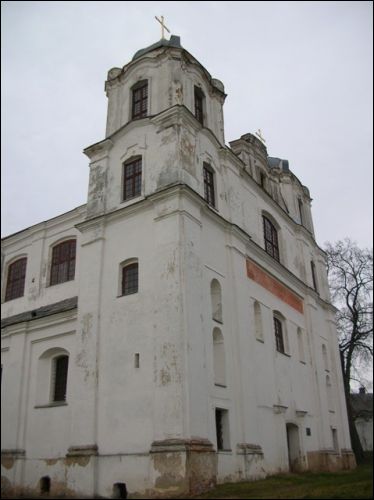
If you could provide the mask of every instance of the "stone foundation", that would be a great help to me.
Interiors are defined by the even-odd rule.
[[[217,470],[217,457],[212,444],[209,440],[197,438],[189,440],[172,439],[153,442],[151,448],[151,464],[155,490],[149,494],[153,497],[161,496],[166,497],[181,496],[185,494],[199,494],[216,486]]]
[[[352,451],[348,450],[342,449],[340,454],[332,450],[324,450],[309,452],[307,453],[308,465],[308,470],[315,472],[324,471],[333,472],[341,470],[348,470],[356,468],[356,463],[354,455]]]

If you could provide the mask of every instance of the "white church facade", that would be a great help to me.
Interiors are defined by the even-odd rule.
[[[355,467],[349,435],[334,316],[329,297],[324,253],[315,242],[309,192],[291,171],[286,160],[268,156],[264,142],[249,133],[225,146],[223,112],[225,87],[180,45],[180,37],[172,36],[136,53],[126,66],[109,70],[106,85],[108,112],[105,139],[83,150],[91,161],[87,204],[2,239],[2,407],[2,491],[126,498],[126,494],[149,498],[197,493],[220,482],[253,479],[288,470],[331,470]]]

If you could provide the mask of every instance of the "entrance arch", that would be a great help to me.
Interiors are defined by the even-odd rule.
[[[301,454],[300,446],[299,433],[299,429],[297,425],[290,423],[286,423],[287,437],[288,452],[289,468],[290,472],[296,472],[300,470],[300,463],[299,459]]]

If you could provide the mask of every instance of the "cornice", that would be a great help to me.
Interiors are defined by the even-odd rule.
[[[33,237],[38,232],[51,229],[70,220],[77,219],[75,218],[83,217],[86,211],[86,204],[77,207],[69,211],[42,222],[36,224],[17,232],[7,236],[1,239],[2,248],[6,248],[7,245],[12,245],[17,242],[25,238]]]
[[[113,146],[114,145],[113,141],[108,138],[104,139],[104,140],[94,144],[84,149],[83,152],[90,160],[95,161],[107,156],[108,153]]]

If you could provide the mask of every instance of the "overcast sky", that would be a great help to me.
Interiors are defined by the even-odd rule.
[[[2,236],[7,235],[70,210],[86,202],[88,179],[88,160],[82,152],[84,148],[103,139],[105,134],[107,99],[103,90],[108,69],[125,65],[137,50],[156,42],[160,37],[160,28],[154,16],[163,15],[172,34],[181,36],[182,45],[202,63],[212,76],[223,81],[228,96],[224,107],[226,143],[261,128],[270,155],[290,160],[290,169],[311,191],[317,242],[334,241],[348,236],[363,246],[372,246],[372,209],[373,161],[372,154],[373,36],[372,3],[364,1],[344,2],[125,2],[31,2],[1,2],[2,19]]]

